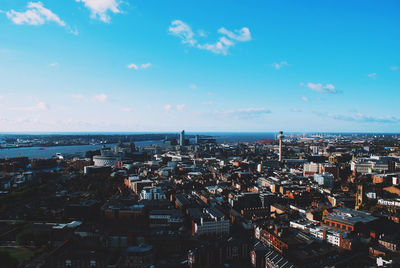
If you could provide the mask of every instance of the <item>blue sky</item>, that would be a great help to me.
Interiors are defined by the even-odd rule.
[[[0,131],[176,131],[182,129],[189,131],[319,131],[399,132],[400,120],[400,1],[240,1],[90,0],[44,0],[40,1],[2,0],[0,6]]]

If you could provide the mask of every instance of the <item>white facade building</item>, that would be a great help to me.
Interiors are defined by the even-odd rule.
[[[162,190],[161,187],[144,187],[140,194],[140,199],[143,200],[143,199],[150,200],[157,200],[166,199],[166,196]]]

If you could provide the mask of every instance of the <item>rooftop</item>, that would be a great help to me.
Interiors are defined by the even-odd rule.
[[[328,212],[325,216],[325,218],[346,223],[349,223],[353,225],[360,222],[363,223],[368,223],[376,220],[379,219],[371,215],[371,214],[366,212],[360,211],[355,210],[347,208],[337,208],[332,211],[333,212]]]

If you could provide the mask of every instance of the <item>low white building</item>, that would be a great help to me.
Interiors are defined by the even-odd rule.
[[[225,218],[224,214],[218,210],[214,208],[202,208],[204,209],[196,208],[188,209],[190,215],[192,219],[192,235],[220,235],[229,234],[230,230],[230,223],[229,219]]]
[[[314,174],[314,181],[320,185],[324,186],[330,189],[332,189],[334,184],[334,177],[332,174],[325,172],[324,173],[320,173]]]
[[[166,199],[166,196],[162,190],[161,187],[155,187],[147,186],[143,188],[143,189],[140,193],[140,199],[143,200],[143,199],[150,200],[157,200]]]

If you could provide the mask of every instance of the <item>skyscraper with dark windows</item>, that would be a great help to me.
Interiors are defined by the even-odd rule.
[[[183,129],[182,132],[180,134],[179,145],[181,146],[185,146],[185,132]]]

